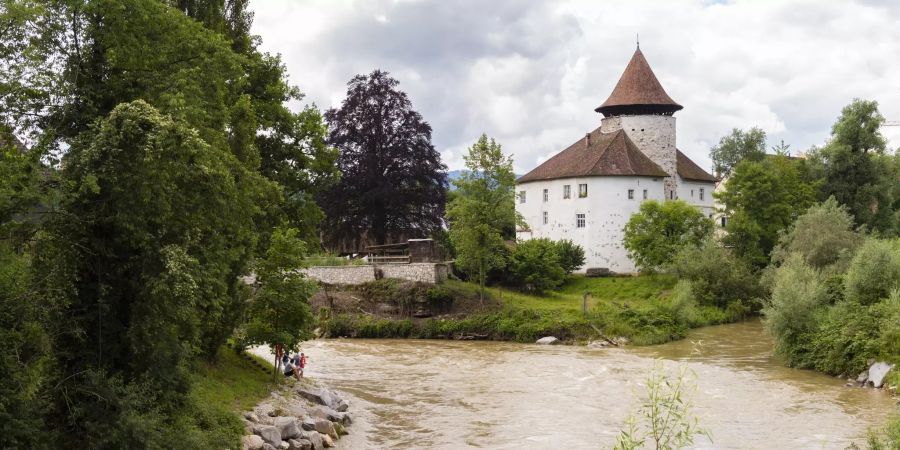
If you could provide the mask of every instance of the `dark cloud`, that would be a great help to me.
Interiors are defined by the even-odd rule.
[[[890,74],[900,71],[900,61],[887,56],[900,54],[900,44],[894,37],[900,13],[891,3],[788,2],[784,3],[686,1],[682,2],[599,2],[584,0],[565,0],[556,2],[496,1],[391,1],[355,2],[268,0],[254,4],[256,19],[254,31],[263,37],[263,48],[282,54],[293,79],[308,95],[307,99],[325,108],[339,104],[351,76],[378,68],[391,71],[434,130],[435,142],[452,168],[461,167],[460,153],[484,131],[498,139],[509,153],[515,154],[517,171],[527,170],[595,127],[601,118],[592,110],[606,98],[634,49],[635,33],[640,32],[644,53],[671,96],[686,107],[678,115],[678,146],[703,165],[708,165],[707,149],[733,127],[761,126],[769,133],[773,145],[782,138],[796,150],[824,142],[841,107],[855,97],[877,99],[888,118],[900,119],[900,90]],[[900,144],[900,135],[886,133]]]

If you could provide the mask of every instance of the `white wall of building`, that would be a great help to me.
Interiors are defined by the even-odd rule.
[[[524,183],[517,186],[516,192],[525,191],[525,203],[517,197],[516,209],[522,215],[531,231],[518,233],[519,240],[545,237],[553,240],[570,239],[585,250],[586,263],[581,272],[588,268],[606,268],[619,273],[637,272],[634,264],[628,257],[623,245],[623,228],[633,213],[637,212],[644,198],[643,193],[647,190],[647,199],[664,201],[663,178],[623,176],[568,178]],[[579,198],[579,184],[588,184],[587,197]],[[585,227],[577,228],[577,214],[585,214]],[[563,199],[564,185],[570,185],[571,195],[569,199]],[[634,199],[627,198],[629,189],[634,190]],[[544,201],[543,190],[548,189],[548,201]],[[547,224],[544,223],[544,213],[547,213]]]
[[[700,209],[707,218],[714,218],[715,212],[715,203],[713,197],[713,193],[717,184],[710,182],[702,182],[685,180],[678,175],[677,198],[682,200]]]

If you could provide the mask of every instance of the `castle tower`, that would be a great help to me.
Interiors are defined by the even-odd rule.
[[[605,116],[601,121],[601,132],[610,133],[622,129],[644,154],[670,175],[664,179],[665,199],[677,199],[676,124],[673,113],[684,108],[672,100],[664,90],[638,47],[624,71],[609,98],[595,110]]]

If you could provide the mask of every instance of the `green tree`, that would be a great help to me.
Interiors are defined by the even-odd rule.
[[[759,162],[745,161],[738,164],[725,186],[725,191],[713,195],[723,203],[725,212],[731,219],[725,229],[728,233],[723,239],[726,244],[734,249],[738,255],[754,266],[761,267],[768,263],[768,257],[777,242],[780,231],[785,229],[814,202],[813,187],[802,179],[797,164],[786,157],[772,156]]]
[[[256,266],[257,281],[260,287],[252,297],[247,311],[249,319],[245,327],[244,345],[253,345],[266,344],[273,348],[277,345],[281,345],[288,349],[296,348],[301,341],[309,337],[313,320],[309,304],[309,299],[317,289],[315,282],[309,280],[298,270],[304,267],[304,246],[297,229],[290,228],[275,230],[265,257]]]
[[[565,281],[566,272],[562,266],[558,244],[546,238],[528,239],[517,243],[510,256],[507,266],[507,279],[521,289],[538,293],[557,288]]]
[[[869,238],[860,248],[851,262],[845,278],[845,298],[865,305],[869,305],[889,297],[892,291],[900,288],[900,241],[894,242]]]
[[[638,212],[633,214],[625,226],[623,242],[631,258],[642,272],[655,272],[669,267],[675,256],[684,246],[697,246],[712,232],[713,223],[698,209],[681,200],[660,202],[651,200],[642,203]]]
[[[560,263],[565,272],[569,274],[581,268],[585,263],[585,254],[583,248],[570,240],[561,240],[556,242],[557,248],[557,252],[560,258]]]
[[[456,194],[448,207],[447,216],[450,223],[450,239],[457,254],[456,265],[464,272],[477,281],[480,287],[480,298],[483,303],[485,283],[489,270],[505,265],[502,255],[505,240],[513,238],[518,220],[515,208],[515,177],[512,167],[512,159],[503,155],[501,146],[483,134],[464,157],[468,171],[455,181]]]
[[[883,233],[893,233],[896,227],[895,198],[899,176],[889,159],[883,158],[887,142],[879,130],[885,119],[879,112],[877,102],[855,99],[851,104],[843,108],[841,115],[833,126],[831,139],[821,151],[824,178],[820,191],[821,198],[835,197],[839,203],[847,206],[858,224]]]
[[[165,445],[179,430],[166,427],[186,406],[190,367],[198,355],[212,355],[232,332],[244,309],[243,287],[237,276],[247,273],[255,243],[254,216],[261,213],[257,201],[276,187],[238,161],[226,147],[210,146],[183,122],[164,115],[140,100],[119,106],[89,134],[79,139],[66,156],[63,178],[67,193],[55,220],[48,224],[36,252],[37,275],[57,304],[65,305],[65,324],[55,342],[61,391],[70,393],[57,399],[58,413],[81,431],[66,435],[72,446],[135,445],[128,440],[140,435],[147,445]],[[97,434],[110,427],[119,431],[108,439],[127,439],[102,444]],[[90,394],[97,391],[107,392],[109,397]],[[78,407],[65,413],[72,402]]]
[[[703,305],[712,305],[723,309],[736,302],[741,308],[749,311],[750,302],[762,295],[757,277],[744,261],[734,256],[732,250],[719,245],[714,239],[708,238],[699,246],[686,246],[675,256],[674,271],[680,280],[688,281],[693,298]]]
[[[854,231],[853,218],[844,206],[840,205],[834,198],[830,198],[824,202],[812,206],[791,225],[787,232],[780,236],[778,244],[772,254],[773,263],[780,264],[791,254],[798,253],[803,257],[806,263],[818,269],[833,273],[841,273],[845,271],[856,250],[863,241],[863,236]]]
[[[710,149],[710,155],[715,173],[722,177],[728,177],[739,163],[743,161],[761,161],[766,155],[766,133],[759,128],[755,127],[745,132],[736,128],[732,130],[730,134],[721,138],[718,144]]]

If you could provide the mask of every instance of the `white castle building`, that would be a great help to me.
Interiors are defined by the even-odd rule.
[[[518,239],[549,238],[554,240],[569,239],[585,249],[586,263],[582,270],[589,268],[605,268],[618,273],[629,273],[637,271],[623,245],[623,229],[632,214],[638,211],[641,201],[682,199],[699,208],[710,218],[714,212],[712,195],[716,179],[678,150],[676,142],[676,120],[673,114],[683,108],[667,95],[638,47],[609,98],[595,110],[603,115],[600,126],[517,180],[517,210],[525,220],[528,227],[517,232]]]

